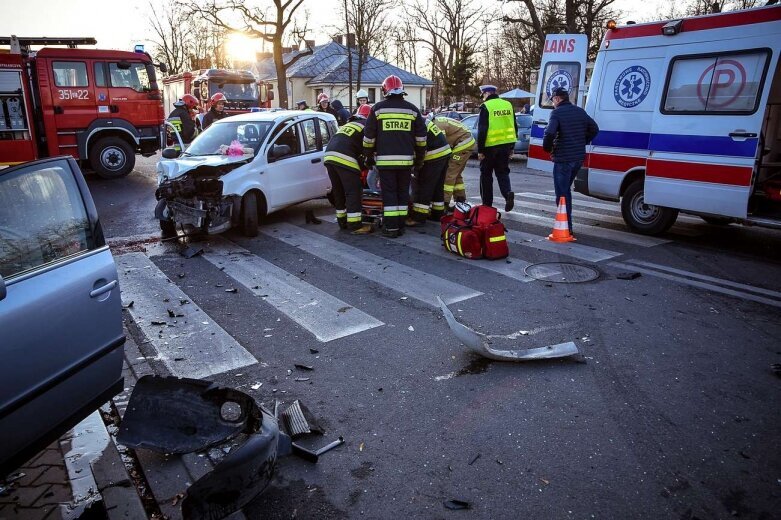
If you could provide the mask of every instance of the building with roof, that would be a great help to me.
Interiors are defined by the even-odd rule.
[[[298,100],[305,99],[310,106],[314,106],[318,95],[324,91],[333,100],[339,99],[346,107],[350,107],[349,86],[348,48],[337,41],[338,37],[329,43],[312,48],[312,54],[299,59],[287,70],[287,82],[288,98],[292,108]],[[427,89],[434,85],[432,81],[399,68],[379,59],[369,56],[363,66],[361,76],[361,88],[368,91],[370,103],[382,100],[380,85],[388,75],[397,75],[403,80],[407,94],[406,99],[422,109],[426,106]],[[263,55],[251,69],[259,79],[273,84],[274,91],[279,89],[273,57],[269,55]],[[358,61],[356,49],[352,49],[350,53],[352,57],[353,79],[353,97],[356,90]],[[288,62],[303,51],[293,50],[284,54],[284,61]],[[278,107],[278,99],[272,102],[274,107]]]

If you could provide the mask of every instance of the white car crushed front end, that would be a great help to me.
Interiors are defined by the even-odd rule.
[[[174,222],[176,227],[187,226],[204,233],[213,234],[224,232],[232,227],[239,213],[242,194],[226,192],[226,185],[236,186],[235,182],[223,182],[234,177],[246,175],[250,168],[254,156],[251,149],[245,149],[242,155],[229,155],[225,154],[202,156],[185,156],[169,160],[163,159],[157,164],[158,186],[155,194],[158,202],[155,212],[156,218],[162,221]]]

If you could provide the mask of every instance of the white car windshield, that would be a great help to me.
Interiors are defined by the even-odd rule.
[[[213,124],[196,138],[184,154],[189,156],[217,155],[222,154],[221,147],[228,146],[237,141],[245,148],[251,148],[256,156],[262,143],[273,124],[272,122],[217,122]]]

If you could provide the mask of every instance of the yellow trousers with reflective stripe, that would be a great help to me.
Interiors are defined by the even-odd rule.
[[[465,187],[462,174],[466,166],[470,151],[466,150],[452,155],[451,156],[447,168],[444,186],[444,200],[446,204],[450,202],[451,198],[466,198]]]

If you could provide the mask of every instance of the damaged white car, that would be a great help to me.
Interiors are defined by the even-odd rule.
[[[335,118],[330,114],[311,111],[277,111],[248,113],[230,117],[216,122],[196,138],[184,153],[172,148],[165,149],[157,167],[158,179],[156,215],[164,235],[174,235],[178,229],[213,234],[223,232],[233,227],[239,227],[245,236],[257,236],[259,219],[268,214],[294,204],[330,195],[331,185],[323,160],[324,148],[338,129]]]

